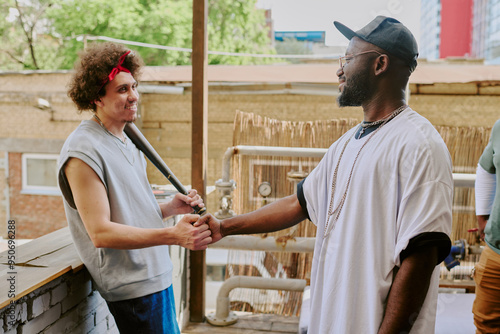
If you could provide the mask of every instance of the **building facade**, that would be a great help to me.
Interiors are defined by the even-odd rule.
[[[500,0],[421,0],[421,35],[419,43],[420,57],[432,60],[454,57],[458,57],[478,59],[483,59],[486,64],[500,64]]]
[[[473,9],[473,25],[472,34],[471,57],[474,58],[479,58],[486,59],[486,41],[488,25],[488,10],[489,0],[474,0]]]
[[[420,53],[420,57],[430,60],[452,57],[471,57],[473,22],[473,0],[422,0],[421,5],[421,39],[419,45]]]
[[[489,62],[496,63],[500,63],[500,0],[489,0],[487,11],[488,13],[486,34],[484,37],[486,46],[485,49],[485,57]]]
[[[440,31],[441,17],[440,13],[441,9],[441,0],[421,0],[420,36],[419,47],[419,57],[431,60],[435,60],[440,58],[439,52],[440,36]]]
[[[441,31],[440,35],[441,39],[440,48],[440,58],[457,57],[470,57],[471,52],[472,20],[473,0],[441,0]]]

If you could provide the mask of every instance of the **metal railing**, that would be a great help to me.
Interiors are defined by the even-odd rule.
[[[271,156],[315,158],[322,158],[328,149],[324,148],[283,147],[267,146],[255,146],[239,145],[237,146],[229,147],[226,151],[223,158],[222,174],[222,178],[215,182],[215,186],[219,194],[219,206],[220,210],[214,215],[219,218],[228,218],[235,215],[232,209],[232,194],[235,188],[235,182],[230,179],[231,163],[233,155],[248,155]],[[474,187],[476,174],[453,173],[454,187]]]

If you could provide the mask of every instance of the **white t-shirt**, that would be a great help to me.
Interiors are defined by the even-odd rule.
[[[400,254],[406,247],[410,239],[424,232],[443,232],[449,235],[451,231],[453,186],[451,160],[448,150],[439,134],[427,120],[412,110],[408,108],[380,129],[362,150],[355,165],[346,199],[337,222],[334,222],[335,213],[330,220],[326,237],[323,235],[331,197],[333,175],[343,146],[357,129],[353,128],[332,145],[322,160],[303,183],[303,192],[310,218],[318,226],[311,276],[311,314],[309,333],[377,333],[383,318],[387,298],[394,276],[394,268],[400,266]],[[439,274],[439,267],[435,268],[423,307],[410,333],[434,333]],[[336,208],[345,191],[348,178],[358,151],[373,133],[358,139],[352,138],[346,148],[339,167],[333,208]]]

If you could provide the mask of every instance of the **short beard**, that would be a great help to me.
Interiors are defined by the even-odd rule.
[[[360,106],[372,96],[373,90],[370,79],[367,72],[359,73],[359,72],[352,75],[349,81],[345,81],[342,92],[337,98],[337,102],[340,107],[356,106]]]

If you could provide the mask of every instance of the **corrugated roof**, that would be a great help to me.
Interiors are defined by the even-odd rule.
[[[283,64],[273,65],[252,65],[244,66],[208,65],[208,82],[279,83],[295,82],[300,83],[337,83],[336,71],[339,65],[334,64],[307,64],[287,65]],[[410,78],[410,84],[461,83],[486,81],[491,82],[500,81],[500,65],[462,64],[440,64],[424,63],[419,65]],[[173,66],[171,67],[147,67],[144,72],[141,81],[169,82],[173,83],[190,82],[192,74],[191,66]]]

